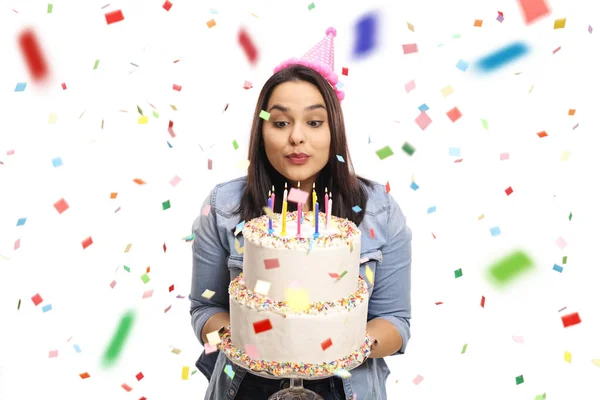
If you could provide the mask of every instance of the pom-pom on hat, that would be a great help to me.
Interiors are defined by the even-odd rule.
[[[344,99],[345,95],[343,91],[339,90],[336,85],[338,82],[338,77],[334,70],[334,39],[337,33],[335,28],[331,27],[326,30],[326,36],[309,51],[299,59],[293,58],[283,62],[274,69],[274,73],[292,65],[302,65],[310,68],[321,74],[333,87],[340,102]]]

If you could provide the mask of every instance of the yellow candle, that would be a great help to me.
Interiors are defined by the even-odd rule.
[[[281,236],[286,236],[286,232],[287,212],[287,201],[285,200],[283,201],[282,218],[282,225]]]
[[[313,183],[312,202],[313,217],[312,226],[315,226],[316,214],[316,205],[317,197],[315,189],[315,183]]]

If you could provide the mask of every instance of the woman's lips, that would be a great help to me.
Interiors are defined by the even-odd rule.
[[[300,165],[304,164],[308,161],[309,157],[305,155],[292,155],[287,157],[287,158],[292,164],[296,165]]]

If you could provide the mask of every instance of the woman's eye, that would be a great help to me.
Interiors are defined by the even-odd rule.
[[[320,127],[323,123],[323,121],[310,121],[309,124],[311,127],[316,128]]]
[[[283,128],[287,126],[288,122],[282,121],[277,121],[273,123],[276,128]]]

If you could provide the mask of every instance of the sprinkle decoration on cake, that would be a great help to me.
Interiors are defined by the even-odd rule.
[[[277,377],[285,377],[289,375],[295,376],[299,375],[309,377],[330,376],[341,370],[347,371],[352,369],[363,363],[370,355],[373,339],[367,334],[359,349],[342,358],[328,362],[308,364],[304,363],[278,362],[253,359],[240,349],[232,345],[230,331],[225,331],[221,336],[221,343],[216,346],[231,360],[241,363],[247,369],[257,372],[264,373]]]
[[[247,288],[243,281],[243,273],[240,273],[237,277],[232,280],[229,287],[229,294],[236,300],[242,304],[255,309],[263,311],[270,311],[282,315],[295,313],[285,301],[275,301],[265,296],[252,291]],[[311,303],[307,309],[302,312],[303,314],[316,315],[330,311],[334,311],[343,310],[348,311],[354,308],[361,303],[368,300],[368,284],[359,276],[358,290],[349,296],[334,302],[317,302]]]

